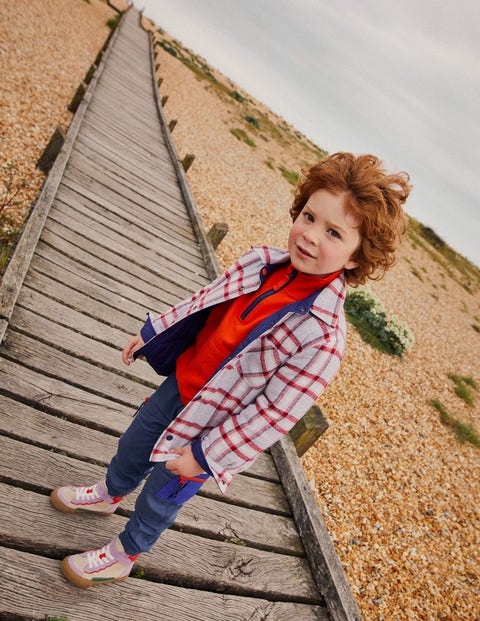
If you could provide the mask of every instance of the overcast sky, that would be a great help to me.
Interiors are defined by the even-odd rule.
[[[183,43],[303,132],[321,147],[331,152],[342,150],[358,153],[372,152],[382,158],[390,169],[402,169],[410,173],[414,187],[407,209],[409,213],[431,227],[457,250],[480,266],[480,3],[472,0],[339,0],[335,1],[317,0],[134,0],[135,6]]]

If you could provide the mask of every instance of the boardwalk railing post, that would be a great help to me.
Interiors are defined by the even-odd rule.
[[[185,172],[187,172],[193,162],[195,158],[196,157],[192,154],[187,154],[182,161],[182,165]]]
[[[65,134],[60,125],[58,125],[52,135],[43,153],[37,162],[37,167],[44,172],[48,173],[53,164],[65,141]]]
[[[81,102],[86,91],[86,85],[82,82],[81,82],[70,103],[68,107],[68,111],[75,113],[79,106],[80,102]]]
[[[228,232],[229,228],[227,223],[215,223],[210,229],[207,234],[207,236],[215,250],[219,245]]]
[[[320,409],[317,405],[313,405],[298,423],[294,426],[290,432],[290,436],[294,443],[297,453],[299,457],[303,456],[306,452],[328,428],[329,424]]]
[[[176,119],[173,119],[169,122],[168,126],[171,133],[175,127],[177,123],[177,121]]]

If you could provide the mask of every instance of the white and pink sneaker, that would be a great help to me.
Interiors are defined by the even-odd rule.
[[[68,513],[72,513],[80,511],[88,511],[99,514],[108,515],[112,514],[117,508],[124,496],[118,497],[109,496],[104,479],[102,480],[89,487],[71,486],[65,486],[57,487],[52,491],[50,496],[52,504],[60,511]]]
[[[66,557],[62,562],[61,567],[63,573],[68,580],[76,586],[82,588],[87,588],[96,585],[123,581],[128,577],[132,569],[134,562],[139,555],[133,556],[127,555],[119,539],[117,538],[98,550],[91,550]]]

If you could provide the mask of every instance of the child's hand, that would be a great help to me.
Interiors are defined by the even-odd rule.
[[[166,468],[174,474],[179,476],[182,475],[188,477],[194,477],[205,473],[205,472],[195,459],[192,452],[191,445],[186,446],[178,449],[172,449],[170,452],[181,456],[166,462]]]
[[[136,335],[129,339],[122,352],[122,359],[124,363],[128,366],[133,362],[133,353],[137,350],[144,345],[144,341],[140,335]]]

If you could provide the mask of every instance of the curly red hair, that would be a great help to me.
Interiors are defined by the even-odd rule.
[[[376,156],[370,155],[356,156],[350,153],[339,152],[314,165],[308,170],[303,170],[299,181],[290,213],[293,221],[297,218],[310,197],[316,190],[324,189],[334,194],[345,193],[345,206],[348,211],[357,217],[360,222],[359,230],[361,241],[352,258],[359,266],[345,271],[346,282],[355,287],[364,283],[368,277],[373,280],[380,279],[395,262],[396,258],[395,254],[401,238],[406,228],[406,217],[402,207],[411,191],[408,174],[404,172],[388,174],[385,170],[381,162]]]

